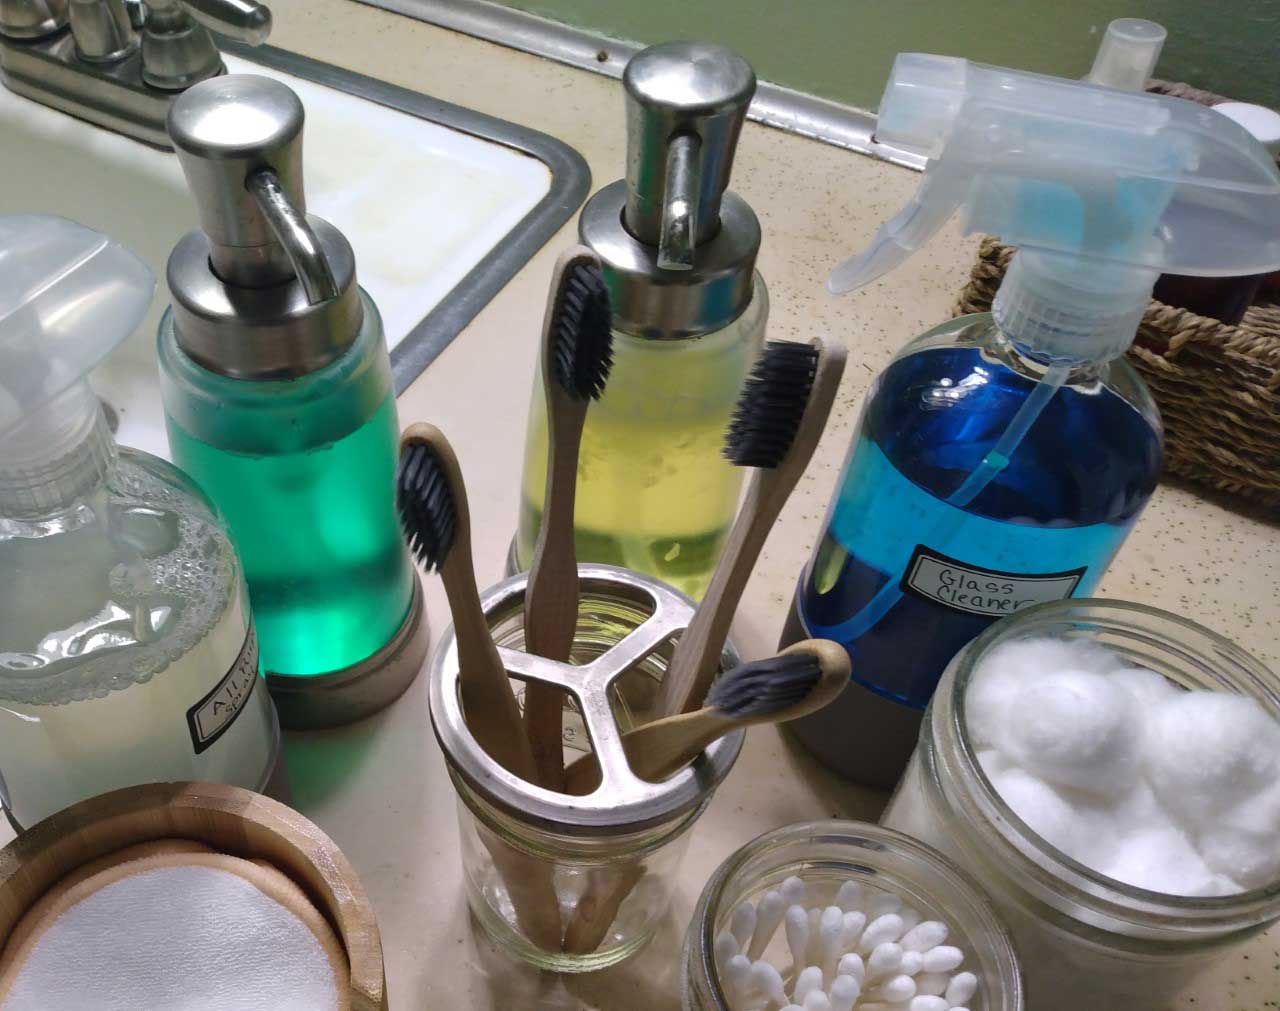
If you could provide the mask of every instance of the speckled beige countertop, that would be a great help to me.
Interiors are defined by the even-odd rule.
[[[629,1008],[659,1011],[678,1007],[676,954],[691,909],[704,881],[727,854],[761,832],[798,820],[833,816],[875,820],[885,797],[836,779],[769,728],[752,731],[737,767],[697,826],[673,913],[657,941],[631,962],[592,977],[560,978],[515,966],[472,931],[461,889],[453,795],[429,723],[423,681],[386,712],[350,729],[291,737],[287,754],[295,804],[335,838],[362,875],[381,925],[393,1009]],[[860,398],[893,351],[921,330],[943,320],[962,285],[977,241],[949,234],[882,283],[838,301],[825,294],[823,280],[836,259],[862,246],[880,221],[899,208],[920,180],[915,173],[750,123],[742,136],[732,187],[756,208],[765,230],[759,266],[771,289],[771,337],[844,339],[851,353],[839,404],[818,453],[777,526],[740,611],[733,636],[746,656],[764,655],[776,641],[796,574],[806,560],[843,459]],[[274,0],[273,44],[553,134],[584,154],[598,187],[622,175],[622,101],[619,83],[343,0]],[[551,264],[576,227],[573,221],[525,267],[399,401],[400,421],[430,420],[448,432],[468,479],[480,582],[498,579],[516,515],[518,474],[536,342]],[[1138,600],[1199,619],[1274,665],[1280,662],[1276,617],[1280,596],[1280,530],[1167,484],[1159,489],[1103,584],[1104,594]],[[1177,1006],[1177,1011],[1259,1011],[1280,1006],[1280,929],[1232,955]],[[437,630],[450,620],[441,585],[434,577],[426,581],[430,620]]]

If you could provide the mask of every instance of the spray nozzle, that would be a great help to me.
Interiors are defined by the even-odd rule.
[[[1133,335],[1116,333],[1119,318],[1130,319],[1132,305],[1143,305],[1160,272],[1210,276],[1258,274],[1280,269],[1280,173],[1266,150],[1241,127],[1206,108],[1177,98],[1130,92],[924,54],[900,54],[880,106],[878,139],[928,156],[923,182],[908,207],[882,226],[866,251],[836,268],[828,283],[834,293],[856,289],[894,269],[925,244],[958,209],[965,234],[982,231],[1040,256],[1020,271],[1028,287],[1020,315],[1035,317],[1040,332],[1052,332],[1068,291],[1091,292],[1105,302],[1093,348],[1077,348],[1081,358],[1122,351]],[[1076,334],[1090,331],[1088,319],[1074,319]],[[1037,275],[1050,270],[1057,276],[1053,285]]]

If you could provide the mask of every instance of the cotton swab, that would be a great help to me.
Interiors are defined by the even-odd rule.
[[[781,891],[771,890],[765,894],[756,907],[756,921],[751,939],[747,949],[747,956],[754,961],[759,959],[772,939],[783,919],[786,909],[786,901]]]
[[[859,982],[851,976],[841,975],[836,978],[831,987],[829,993],[831,1011],[852,1011],[861,994],[861,990]]]
[[[913,978],[906,975],[896,975],[887,981],[871,989],[867,994],[871,999],[893,1004],[907,1003],[916,995],[917,987]]]
[[[866,956],[882,943],[897,941],[903,935],[903,922],[900,916],[893,914],[886,914],[873,919],[866,927],[858,944],[858,951]]]
[[[842,945],[844,915],[838,906],[829,906],[822,912],[819,925],[818,950],[818,963],[826,978],[834,978],[838,960],[845,950]]]
[[[821,968],[814,966],[809,966],[798,974],[793,991],[793,1001],[803,1003],[804,998],[812,991],[822,989],[824,981],[824,974]]]
[[[755,929],[757,919],[755,907],[750,902],[744,902],[734,909],[731,917],[729,930],[737,941],[740,950],[746,950],[750,943]]]
[[[866,914],[860,911],[846,911],[842,918],[842,930],[841,945],[843,950],[848,951],[854,948],[861,937],[867,922]]]
[[[781,1008],[789,1003],[782,977],[776,967],[770,962],[763,960],[759,960],[751,964],[750,973],[750,979],[754,987],[765,995],[769,1001]]]
[[[840,885],[836,895],[835,904],[845,913],[860,911],[864,901],[864,890],[858,882],[851,880],[847,880]]]
[[[721,932],[716,936],[713,948],[716,966],[723,968],[732,957],[740,953],[740,949],[736,939],[732,933],[726,930]]]
[[[951,946],[940,945],[922,953],[922,967],[925,973],[946,973],[958,967],[964,961],[964,953],[958,948]]]
[[[886,942],[877,946],[870,954],[866,962],[866,982],[871,983],[897,973],[900,967],[903,952],[900,945],[893,942]]]
[[[856,953],[851,952],[844,955],[839,961],[837,971],[838,975],[851,977],[861,986],[866,978],[866,970],[864,960]]]
[[[966,1004],[976,992],[978,985],[978,980],[975,974],[971,972],[964,972],[956,975],[952,978],[945,991],[945,998],[950,1005],[957,1007]]]
[[[809,938],[809,921],[807,911],[801,906],[797,904],[791,906],[787,911],[784,918],[784,926],[787,942],[792,956],[793,966],[803,966],[809,964],[808,954]]]
[[[909,951],[924,952],[944,943],[949,935],[949,929],[946,924],[936,921],[925,921],[909,929],[901,938],[901,942],[905,950]]]

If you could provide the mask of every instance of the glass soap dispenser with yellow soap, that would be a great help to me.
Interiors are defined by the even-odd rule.
[[[705,591],[736,509],[744,472],[722,458],[723,439],[739,390],[762,344],[768,310],[766,286],[754,267],[762,233],[752,208],[727,188],[738,138],[756,84],[753,70],[729,49],[704,43],[680,42],[653,46],[631,58],[624,75],[627,117],[627,176],[598,191],[581,211],[579,238],[599,259],[612,304],[614,360],[607,389],[587,415],[579,457],[574,531],[579,561],[617,565],[658,577],[697,598]],[[533,392],[523,474],[519,526],[509,567],[520,571],[531,563],[541,520],[547,452],[547,418],[539,378]]]
[[[188,233],[171,253],[167,273],[173,303],[159,327],[161,383],[172,454],[223,509],[243,559],[269,687],[286,728],[330,726],[361,718],[396,699],[415,678],[428,644],[418,581],[399,532],[393,497],[398,427],[388,353],[377,308],[356,282],[354,253],[345,237],[327,221],[305,213],[302,156],[303,104],[286,85],[268,78],[234,74],[199,83],[174,100],[167,127],[199,211],[200,228]]]

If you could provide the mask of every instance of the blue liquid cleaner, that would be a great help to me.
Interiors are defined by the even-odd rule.
[[[1038,384],[971,346],[926,348],[891,363],[870,398],[821,543],[801,582],[796,605],[807,634],[841,642],[852,656],[855,681],[897,703],[922,711],[950,659],[961,647],[1002,616],[1043,600],[1090,595],[1156,486],[1161,462],[1161,435],[1156,415],[1140,384],[1122,362],[1102,367],[1102,374],[1115,373],[1136,391],[1137,405],[1096,375],[1054,390],[1015,449],[975,495],[971,475],[992,465],[992,451]]]

